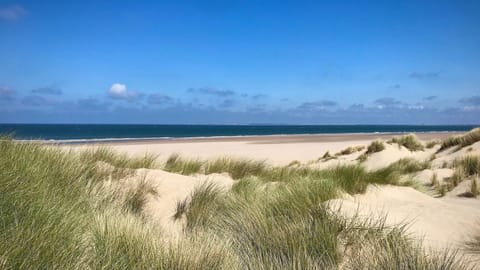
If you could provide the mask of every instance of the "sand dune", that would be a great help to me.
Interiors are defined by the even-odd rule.
[[[439,145],[420,151],[411,151],[404,147],[396,144],[385,144],[385,150],[369,155],[362,165],[370,171],[383,168],[403,158],[409,158],[420,161],[432,160],[430,168],[405,176],[419,182],[420,191],[410,187],[388,186],[369,186],[365,194],[344,197],[330,201],[329,205],[333,208],[340,208],[342,213],[347,216],[358,216],[372,219],[380,219],[385,218],[388,225],[408,224],[407,231],[416,238],[423,239],[426,246],[433,249],[462,248],[465,241],[471,238],[480,222],[480,200],[473,198],[467,198],[459,196],[470,188],[471,179],[463,181],[442,197],[438,197],[438,192],[432,186],[432,180],[435,174],[440,184],[445,184],[455,171],[451,168],[444,168],[446,163],[451,165],[454,160],[463,156],[480,154],[480,142],[456,151],[450,149],[437,153]],[[327,142],[305,141],[300,143],[291,141],[273,142],[241,140],[225,141],[175,142],[147,144],[119,144],[113,146],[115,150],[134,155],[142,154],[146,152],[160,154],[160,162],[174,152],[189,158],[209,159],[224,156],[261,160],[266,160],[274,165],[284,165],[298,159],[300,166],[309,166],[315,168],[321,168],[360,163],[357,159],[365,150],[345,155],[339,155],[327,161],[319,159],[327,150],[334,154],[349,146],[366,146],[377,137],[369,137],[368,139]],[[175,238],[182,234],[182,223],[172,219],[178,201],[188,198],[197,185],[210,181],[228,190],[235,181],[227,175],[219,174],[186,176],[167,172],[157,169],[139,169],[129,181],[135,181],[143,177],[152,183],[157,189],[159,196],[152,197],[146,204],[145,213],[155,223],[161,226],[168,236]],[[76,148],[83,149],[85,145]]]
[[[206,183],[211,183],[221,188],[228,190],[234,182],[230,177],[220,174],[201,175],[193,176],[187,176],[171,173],[157,169],[137,169],[134,175],[124,180],[121,184],[126,185],[132,184],[142,179],[144,179],[154,186],[159,196],[151,196],[145,205],[144,214],[148,217],[150,221],[161,227],[166,239],[173,239],[178,237],[182,232],[182,222],[175,221],[173,217],[175,213],[177,202],[185,200],[189,197],[196,187]]]
[[[340,208],[342,213],[348,216],[358,215],[365,218],[381,218],[386,217],[387,225],[408,224],[407,229],[414,237],[425,240],[425,244],[432,248],[441,249],[456,247],[460,248],[466,240],[474,234],[478,222],[480,222],[480,201],[462,198],[434,198],[426,194],[409,187],[387,186],[370,186],[365,194],[334,200],[330,202],[333,208]]]
[[[385,143],[385,150],[370,155],[367,160],[363,163],[366,168],[371,170],[375,169],[379,169],[385,167],[398,160],[404,158],[412,158],[421,161],[427,160],[436,150],[434,149],[427,149],[424,151],[411,151],[404,147],[396,144],[389,144]]]

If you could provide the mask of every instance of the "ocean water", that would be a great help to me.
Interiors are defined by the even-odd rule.
[[[113,140],[146,139],[202,137],[223,136],[273,135],[306,134],[329,134],[352,133],[379,133],[402,132],[432,132],[465,131],[471,130],[475,126],[470,126],[464,125],[460,126],[404,125],[123,125],[63,124],[0,124],[0,134],[9,134],[18,139],[61,140],[71,141],[94,140]]]

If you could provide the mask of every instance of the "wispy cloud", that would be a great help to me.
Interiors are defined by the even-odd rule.
[[[364,104],[356,103],[357,104],[353,104],[348,107],[348,110],[350,110],[354,112],[358,111],[362,111],[366,109],[366,106]]]
[[[248,108],[248,112],[253,113],[262,113],[266,112],[267,108],[267,105],[265,104],[257,104],[253,106],[249,106]]]
[[[465,97],[459,100],[459,102],[465,105],[478,106],[480,106],[480,96],[478,95],[474,95],[476,96]]]
[[[35,106],[33,107],[44,106],[49,105],[50,103],[45,97],[37,95],[31,95],[24,97],[21,102],[23,103],[22,104],[29,106]]]
[[[232,107],[235,103],[236,102],[232,99],[226,99],[222,101],[219,105],[219,107],[224,108],[228,108]]]
[[[147,101],[150,104],[161,105],[168,104],[173,102],[173,98],[167,95],[160,93],[149,94]]]
[[[435,78],[439,77],[439,73],[437,72],[413,72],[409,74],[409,77],[413,79],[420,79],[418,80],[424,79],[428,79]]]
[[[133,91],[128,90],[126,84],[114,83],[111,87],[108,92],[108,96],[113,99],[130,101],[128,102],[134,101],[144,96],[140,93]]]
[[[426,96],[428,97],[424,97],[423,100],[426,101],[431,101],[437,98],[437,96]]]
[[[168,106],[148,106],[148,98],[139,103],[124,103],[110,102],[101,98],[88,98],[71,101],[66,100],[62,101],[52,100],[53,96],[30,95],[25,97],[20,104],[13,102],[4,102],[0,108],[0,122],[19,122],[23,121],[36,122],[55,122],[61,119],[67,119],[72,122],[125,123],[180,123],[196,123],[200,124],[211,123],[229,124],[234,123],[280,123],[315,124],[412,124],[416,123],[441,124],[479,124],[480,107],[472,104],[480,104],[480,96],[466,97],[458,101],[465,105],[446,109],[434,107],[423,107],[421,103],[410,104],[390,97],[380,98],[370,105],[364,104],[354,104],[343,108],[334,101],[324,100],[304,103],[296,107],[276,107],[266,104],[252,104],[244,107],[240,100],[233,98],[220,98],[215,105],[202,106],[197,103],[185,103],[180,100],[173,100],[158,93],[159,102],[171,102]],[[64,115],[68,118],[58,117]]]
[[[380,108],[389,107],[393,107],[401,105],[402,103],[401,101],[394,99],[396,98],[387,97],[383,97],[385,98],[380,98],[375,100],[374,103],[375,104]]]
[[[101,101],[95,98],[83,98],[85,99],[80,99],[76,102],[80,110],[91,111],[103,111],[108,110],[112,103],[108,102]]]
[[[40,88],[39,88],[31,90],[32,93],[42,95],[62,95],[63,93],[61,89],[54,87],[42,87]]]
[[[268,96],[264,94],[257,94],[250,97],[254,100],[258,100],[267,98]]]
[[[334,101],[326,100],[318,100],[320,101],[309,102],[305,102],[299,105],[296,109],[299,110],[311,111],[318,110],[322,110],[336,106],[338,104]]]
[[[200,94],[211,95],[220,97],[224,97],[231,96],[235,95],[235,92],[231,90],[223,90],[215,88],[207,87],[203,87],[205,88],[191,88],[187,89],[187,92],[190,93],[196,93]]]
[[[0,101],[10,101],[14,100],[14,97],[16,93],[14,90],[7,87],[4,87],[0,86]]]
[[[18,5],[13,5],[1,8],[0,9],[0,19],[3,20],[10,21],[14,21],[18,20],[24,16],[26,15],[26,11],[22,6]]]

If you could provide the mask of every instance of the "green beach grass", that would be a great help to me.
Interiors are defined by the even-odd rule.
[[[411,151],[419,151],[424,150],[424,147],[415,134],[409,134],[402,136],[394,137],[388,142],[398,144],[399,146],[403,146]]]
[[[452,147],[457,147],[457,149],[465,147],[473,144],[479,141],[480,141],[480,128],[475,128],[467,133],[459,136],[452,136],[445,139],[443,141],[439,150],[438,149],[439,152]]]
[[[140,179],[137,184],[126,189],[105,189],[105,181],[120,183],[122,175],[112,170],[99,170],[97,163],[105,163],[117,168],[130,169],[156,167],[154,157],[130,158],[105,149],[76,152],[30,143],[18,143],[5,136],[0,142],[0,269],[270,269],[467,269],[452,252],[432,254],[423,249],[419,241],[410,239],[402,227],[388,227],[380,220],[347,219],[326,206],[325,202],[345,192],[354,193],[364,192],[368,184],[397,184],[401,173],[421,168],[406,161],[370,173],[360,166],[345,166],[324,170],[316,170],[299,167],[271,167],[262,162],[228,159],[212,160],[197,166],[185,166],[179,157],[172,159],[164,167],[183,174],[225,172],[237,179],[231,190],[225,191],[212,184],[199,185],[186,200],[177,203],[177,211],[172,219],[185,220],[183,233],[179,239],[168,240],[159,227],[142,215],[144,205],[149,196],[163,196],[145,179]]]

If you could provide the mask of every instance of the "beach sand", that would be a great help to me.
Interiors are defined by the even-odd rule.
[[[211,138],[200,138],[127,141],[102,143],[97,145],[108,146],[118,151],[127,153],[131,155],[143,155],[147,153],[158,155],[160,160],[164,159],[171,154],[176,153],[186,157],[193,158],[209,159],[224,156],[254,159],[267,161],[277,165],[285,165],[295,160],[302,162],[306,162],[317,159],[322,156],[327,151],[333,154],[350,146],[367,145],[372,141],[377,139],[386,140],[399,135],[396,133],[386,133],[384,134],[338,134],[304,135],[264,136],[215,137]],[[420,139],[428,141],[429,140],[443,138],[462,133],[445,132],[440,133],[418,133],[416,134]],[[73,148],[81,148],[93,146],[92,144],[72,145]]]

